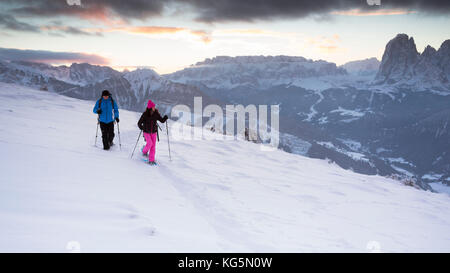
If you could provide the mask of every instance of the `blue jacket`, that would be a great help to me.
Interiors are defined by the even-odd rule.
[[[102,112],[99,116],[100,123],[101,122],[105,123],[109,123],[114,122],[115,118],[119,118],[119,114],[118,107],[115,101],[113,101],[114,105],[114,108],[111,102],[111,98],[106,99],[105,101],[102,97],[101,100],[102,100],[101,105]],[[99,104],[100,98],[96,103],[94,107],[93,111],[96,115],[99,107]],[[114,111],[114,115],[113,117],[113,113]]]

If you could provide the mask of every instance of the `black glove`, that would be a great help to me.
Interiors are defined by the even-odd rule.
[[[164,122],[168,119],[168,116],[166,114],[163,118]]]
[[[116,122],[119,123],[119,118],[115,118]]]
[[[97,114],[101,114],[102,113],[102,109],[100,108],[98,108],[97,113]]]

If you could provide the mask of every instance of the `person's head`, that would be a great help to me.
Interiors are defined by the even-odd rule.
[[[147,105],[147,109],[152,109],[150,110],[155,111],[155,106],[156,106],[154,102],[151,100],[149,100]]]
[[[108,90],[103,90],[102,95],[103,99],[105,99],[105,100],[109,98],[111,94],[110,93]]]

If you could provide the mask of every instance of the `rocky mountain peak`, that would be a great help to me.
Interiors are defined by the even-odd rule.
[[[436,54],[437,62],[439,66],[447,76],[448,79],[450,79],[450,38],[442,43],[439,49]]]
[[[434,48],[429,45],[424,49],[424,50],[421,55],[422,57],[427,58],[434,58],[436,54],[436,52],[437,52],[435,48]]]
[[[413,75],[412,67],[417,61],[420,56],[418,52],[413,38],[405,34],[398,34],[395,38],[389,41],[386,46],[382,59],[379,70],[376,76],[376,80],[380,82],[394,83],[401,79],[411,78]]]
[[[384,84],[408,86],[415,86],[422,90],[430,88],[437,89],[448,92],[449,88],[450,68],[450,40],[444,41],[438,51],[431,46],[427,46],[421,54],[418,53],[413,38],[405,34],[399,34],[387,43],[380,67],[375,79],[375,84]]]

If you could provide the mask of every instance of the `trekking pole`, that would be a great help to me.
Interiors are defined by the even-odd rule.
[[[96,134],[95,141],[95,146],[96,146],[98,134],[99,121],[98,119],[97,126]]]
[[[131,157],[132,159],[133,156],[138,143],[141,135],[142,134],[142,130],[141,130],[139,135],[137,139],[137,141],[133,150]]]
[[[121,145],[120,130],[119,124],[117,121],[117,125],[119,140],[119,145],[121,151]]]
[[[170,145],[169,138],[168,122],[168,119],[166,122],[166,129],[167,135],[168,145],[169,157],[169,161],[171,161]]]

